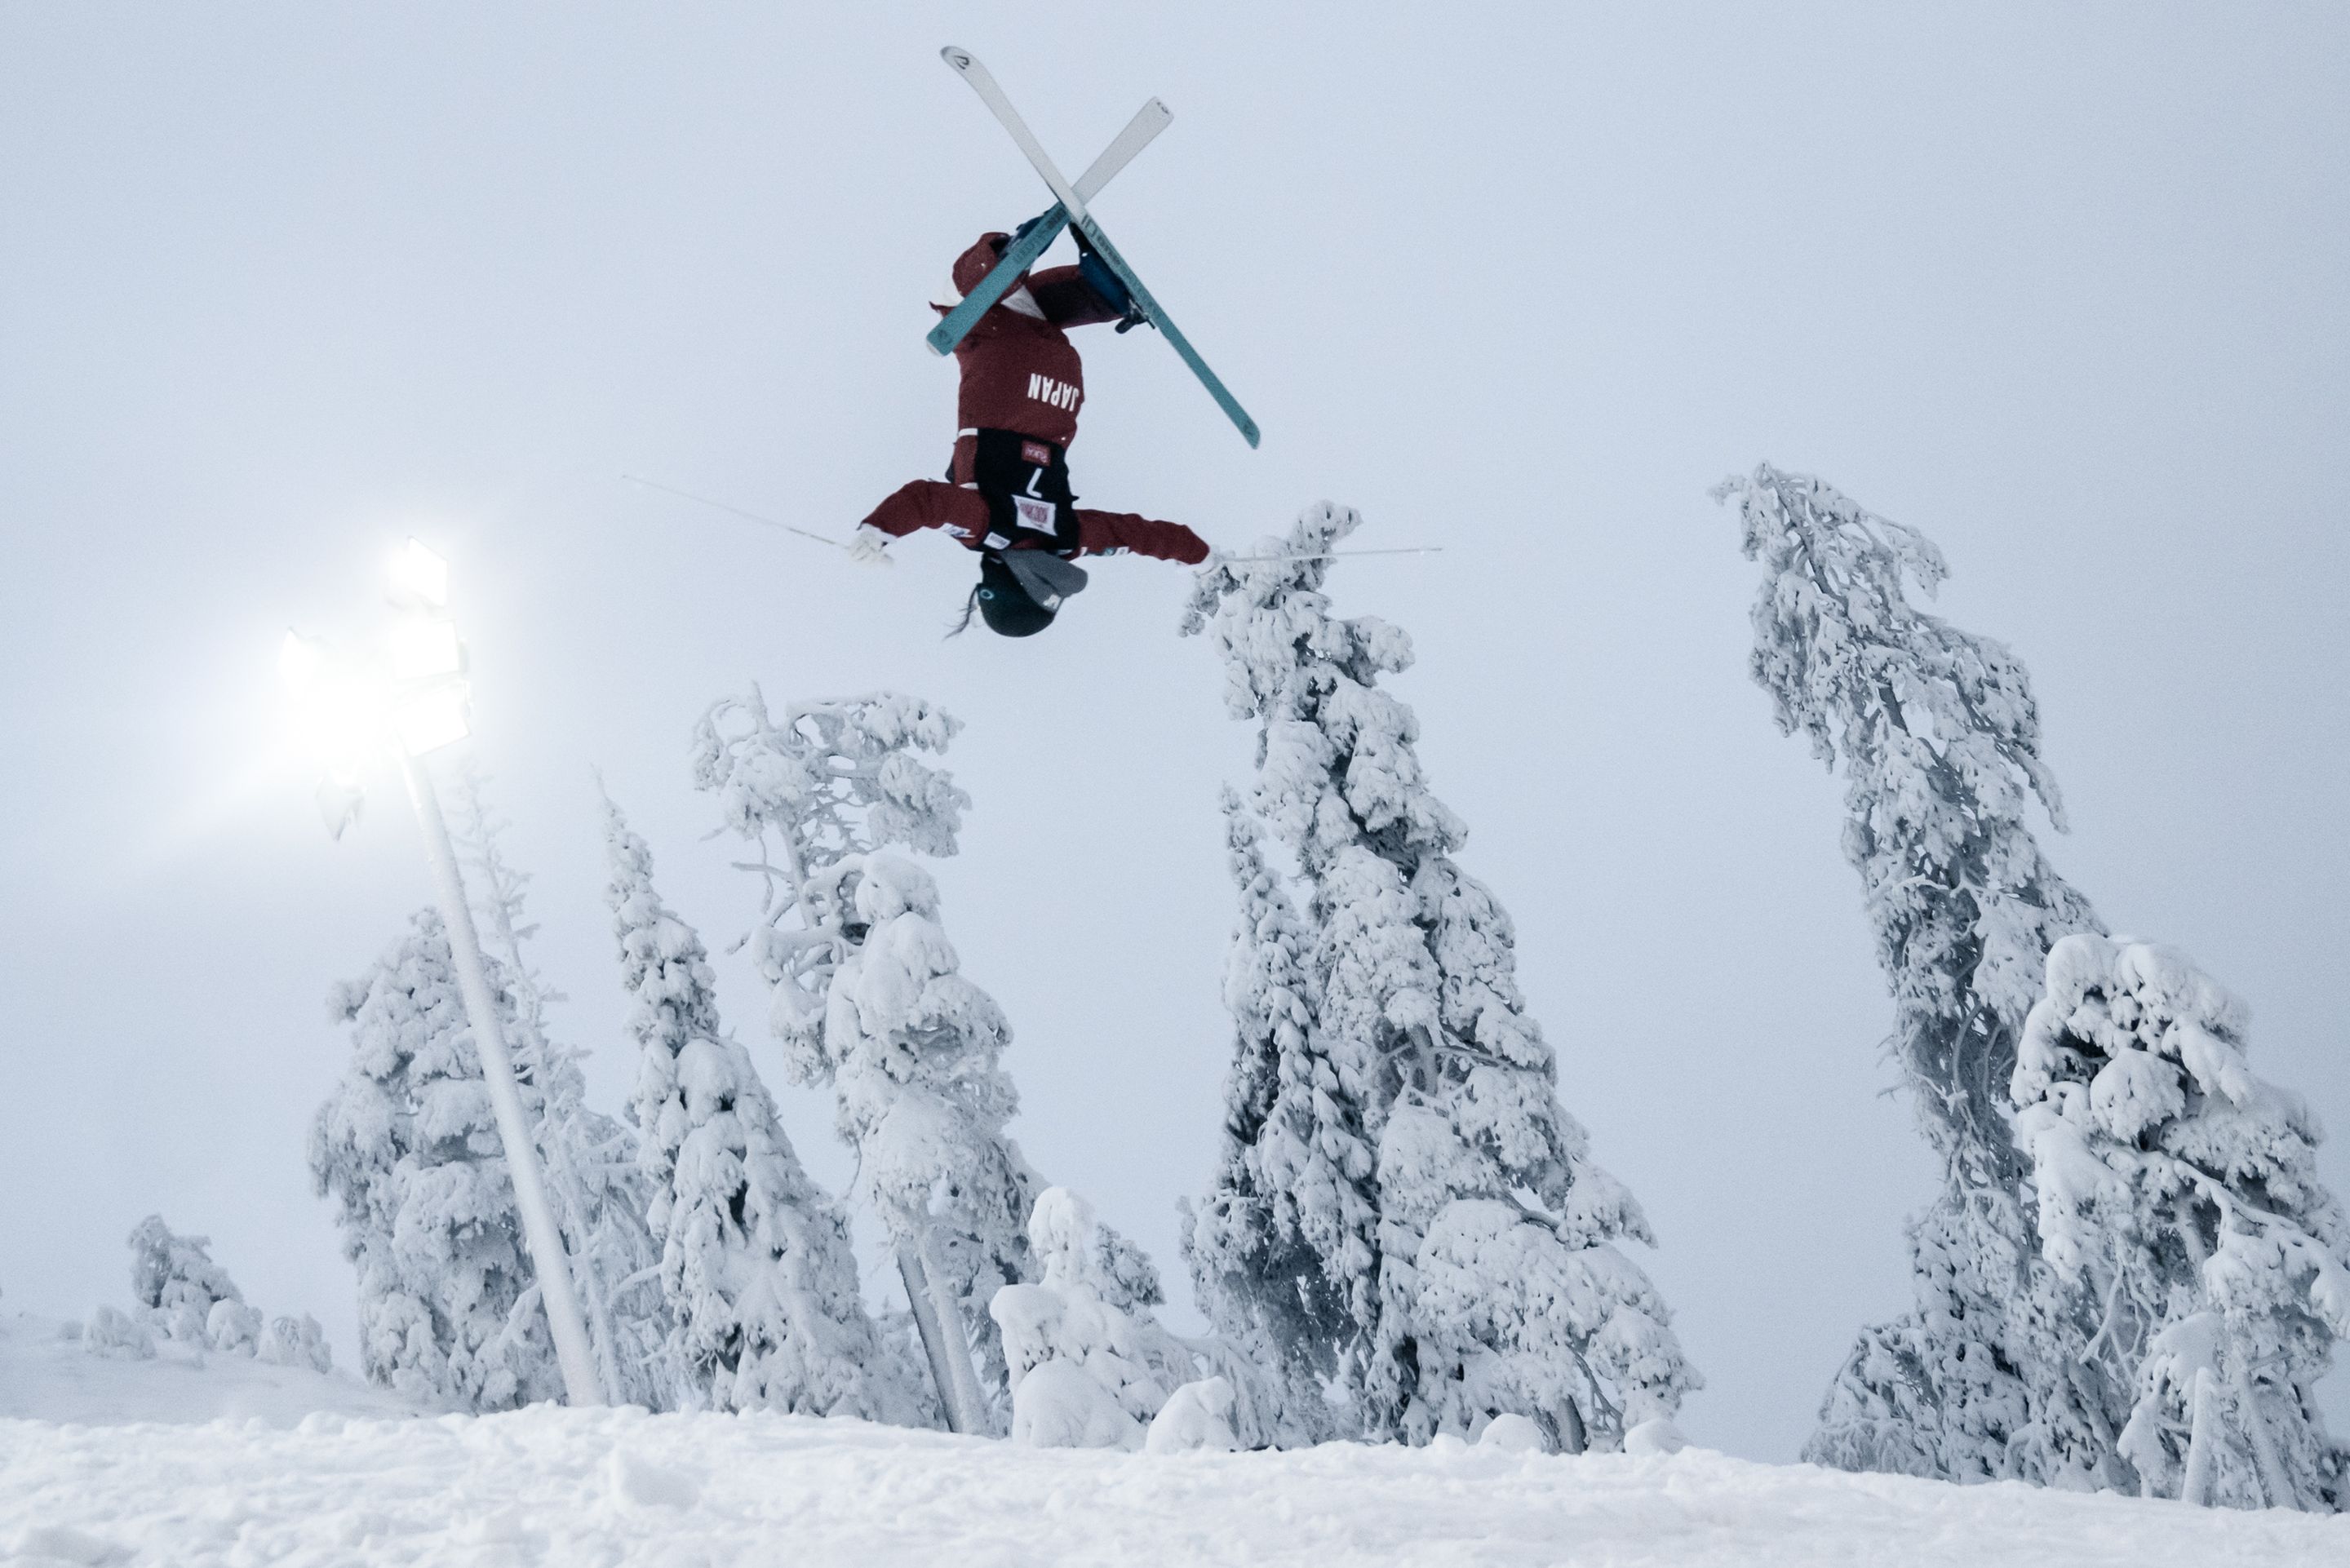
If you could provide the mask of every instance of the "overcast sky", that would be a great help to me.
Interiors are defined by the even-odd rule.
[[[348,1054],[323,1004],[431,896],[416,830],[388,770],[343,843],[320,832],[273,673],[287,623],[357,643],[380,630],[380,562],[411,531],[447,555],[476,670],[477,754],[534,883],[538,954],[607,1109],[629,1083],[591,767],[654,846],[665,895],[720,948],[750,921],[757,893],[687,775],[687,730],[709,701],[758,681],[775,700],[897,688],[937,699],[969,723],[948,761],[973,798],[961,857],[935,867],[965,971],[1006,1007],[1027,1153],[1148,1246],[1180,1294],[1173,1202],[1209,1176],[1226,1049],[1219,982],[1232,913],[1215,793],[1249,758],[1207,647],[1176,637],[1183,569],[1114,560],[1047,637],[941,640],[972,566],[942,538],[908,541],[895,572],[858,572],[820,548],[619,483],[625,469],[835,535],[947,455],[954,377],[922,344],[929,296],[970,237],[1041,209],[1043,190],[936,49],[976,50],[1072,173],[1154,93],[1175,122],[1099,199],[1102,222],[1266,431],[1253,453],[1151,334],[1087,337],[1088,401],[1072,469],[1081,494],[1243,545],[1325,496],[1364,511],[1359,545],[1447,547],[1335,570],[1337,606],[1407,627],[1428,773],[1472,830],[1463,858],[1514,914],[1524,986],[1561,1058],[1561,1097],[1648,1208],[1662,1244],[1646,1257],[1710,1386],[1684,1412],[1700,1443],[1791,1458],[1856,1328],[1908,1301],[1902,1222],[1935,1181],[1879,1050],[1891,1014],[1839,836],[1840,794],[1744,674],[1752,567],[1707,487],[1759,460],[1818,474],[1939,541],[1955,570],[1939,608],[2029,662],[2075,829],[2050,849],[2115,929],[2179,943],[2252,1005],[2256,1064],[2348,1129],[2344,482],[2350,329],[2350,15],[2337,5],[1700,6],[1045,5],[11,5],[0,10],[0,512],[10,610],[0,620],[1,1287],[10,1306],[67,1316],[126,1296],[124,1235],[149,1210],[201,1233],[265,1310],[316,1312],[352,1365],[352,1279],[303,1165],[307,1124]],[[781,1091],[802,1155],[836,1187],[847,1170],[817,1097]],[[732,1023],[781,1089],[756,978],[723,961]]]

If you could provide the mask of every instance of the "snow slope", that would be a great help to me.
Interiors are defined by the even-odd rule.
[[[416,1414],[405,1402],[348,1376],[262,1362],[249,1355],[214,1353],[199,1355],[158,1335],[153,1359],[119,1359],[93,1355],[56,1320],[13,1313],[0,1317],[0,1417],[108,1425],[139,1422],[181,1425],[257,1420],[271,1426],[290,1427],[317,1410],[394,1419]]]
[[[0,1562],[126,1564],[857,1564],[857,1568],[1196,1564],[1671,1564],[1675,1568],[1831,1563],[2029,1567],[2350,1563],[2350,1518],[2231,1512],[1994,1485],[1977,1488],[1749,1463],[1707,1452],[1564,1459],[1449,1441],[1420,1450],[1336,1445],[1293,1453],[1159,1456],[1039,1449],[851,1422],[759,1414],[671,1416],[541,1407],[496,1417],[378,1420],[319,1414],[287,1430],[259,1422],[97,1427],[0,1420]]]

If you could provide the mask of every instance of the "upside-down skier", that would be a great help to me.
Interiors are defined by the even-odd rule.
[[[1115,321],[1121,332],[1143,319],[1128,292],[1079,236],[1079,264],[1024,274],[953,348],[960,368],[959,427],[947,481],[914,480],[889,495],[855,531],[849,548],[861,560],[884,560],[887,543],[924,528],[940,527],[981,556],[981,576],[965,607],[963,626],[974,608],[993,631],[1010,637],[1028,637],[1052,623],[1063,601],[1087,585],[1076,557],[1129,553],[1194,565],[1207,557],[1209,546],[1189,528],[1133,514],[1076,508],[1066,459],[1084,397],[1082,362],[1065,328]],[[986,234],[954,262],[947,295],[932,306],[944,315],[992,272],[1014,235]]]

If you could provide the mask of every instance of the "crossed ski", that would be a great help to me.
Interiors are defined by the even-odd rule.
[[[1258,426],[1213,373],[1118,252],[1087,208],[1092,197],[1171,121],[1171,112],[1155,97],[1148,102],[1073,186],[1065,180],[983,65],[965,50],[948,46],[941,56],[973,89],[1002,123],[1057,200],[1024,234],[1009,245],[995,268],[928,334],[926,341],[937,354],[947,355],[1067,226],[1074,225],[1128,291],[1145,319],[1167,339],[1253,448],[1261,441]]]

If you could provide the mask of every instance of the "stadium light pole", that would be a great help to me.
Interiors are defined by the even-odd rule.
[[[317,640],[288,631],[280,667],[306,727],[321,748],[328,771],[317,795],[329,834],[338,838],[359,812],[359,767],[368,753],[388,741],[418,818],[459,983],[515,1195],[517,1210],[570,1406],[607,1404],[567,1251],[549,1199],[452,839],[424,758],[471,732],[464,654],[448,613],[447,564],[412,537],[394,563],[392,599],[402,611],[380,667],[349,667]]]

